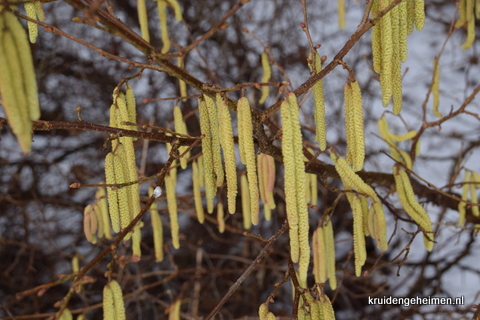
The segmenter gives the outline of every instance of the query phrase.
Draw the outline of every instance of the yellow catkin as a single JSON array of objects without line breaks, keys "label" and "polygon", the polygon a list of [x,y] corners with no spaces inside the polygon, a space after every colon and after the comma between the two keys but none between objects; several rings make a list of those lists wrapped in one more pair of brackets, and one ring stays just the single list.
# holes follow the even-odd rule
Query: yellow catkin
[{"label": "yellow catkin", "polygon": [[345,0],[339,0],[337,1],[338,7],[338,24],[340,29],[345,29]]},{"label": "yellow catkin", "polygon": [[362,208],[361,201],[357,195],[348,192],[347,197],[350,203],[352,210],[353,220],[353,245],[355,256],[355,272],[357,277],[361,275],[361,267],[365,264],[366,258],[366,246],[364,232],[363,221],[363,213]]},{"label": "yellow catkin", "polygon": [[258,315],[260,320],[267,320],[268,309],[267,304],[268,303],[264,303],[259,306]]},{"label": "yellow catkin", "polygon": [[[36,23],[27,20],[27,24],[29,33],[29,39],[31,43],[35,43],[38,35],[38,27]],[[30,2],[26,2],[24,5],[27,16],[32,19],[36,19],[37,18],[34,3]]]},{"label": "yellow catkin", "polygon": [[[314,84],[313,89],[314,97],[313,95],[315,109],[314,112],[314,118],[316,126],[316,139],[319,144],[319,147],[322,151],[326,149],[327,142],[326,141],[326,123],[325,104],[323,88],[323,81],[321,80]],[[316,51],[310,55],[310,61],[309,66],[313,74],[318,74],[321,70],[322,64],[320,56]]]},{"label": "yellow catkin", "polygon": [[34,6],[38,20],[43,21],[41,22],[45,21],[45,15],[41,5],[41,1],[34,1]]},{"label": "yellow catkin", "polygon": [[355,127],[353,124],[354,120],[352,104],[352,92],[350,82],[346,82],[344,86],[344,106],[345,118],[346,138],[347,150],[346,159],[349,164],[352,164],[354,160],[354,153],[356,140],[355,135]]},{"label": "yellow catkin", "polygon": [[198,168],[199,170],[199,180],[200,188],[204,188],[205,186],[205,174],[203,160],[203,155],[200,155],[197,159]]},{"label": "yellow catkin", "polygon": [[[173,110],[174,112],[174,119],[175,131],[178,133],[188,135],[186,125],[183,119],[182,111],[178,105],[176,105]],[[181,158],[180,159],[180,164],[182,169],[186,169],[188,160],[190,155],[190,151],[186,155]],[[188,147],[186,146],[182,146],[180,147],[179,148],[179,153],[182,154],[186,151]]]},{"label": "yellow catkin", "polygon": [[[377,23],[372,29],[372,47],[373,63],[373,67],[375,72],[380,74],[382,70],[382,49],[381,34],[380,23]],[[378,14],[379,8],[378,1],[374,1],[371,8],[372,16],[374,17]],[[408,1],[413,2],[414,1]]]},{"label": "yellow catkin", "polygon": [[148,26],[148,18],[145,0],[138,0],[137,3],[137,9],[140,26],[141,33],[142,37],[145,41],[150,42],[150,38]]},{"label": "yellow catkin", "polygon": [[467,21],[466,18],[466,2],[469,0],[459,0],[458,2],[458,6],[459,18],[456,22],[455,24],[455,28],[459,28],[463,26]]},{"label": "yellow catkin", "polygon": [[[468,20],[467,29],[467,38],[464,44],[461,46],[463,50],[466,50],[470,48],[475,40],[475,20],[473,17],[469,22]],[[471,0],[466,0],[469,1]]]},{"label": "yellow catkin", "polygon": [[325,248],[325,261],[327,273],[327,278],[329,279],[329,283],[332,290],[335,290],[337,286],[336,272],[335,247],[335,242],[333,228],[332,223],[329,218],[323,226],[323,233]]},{"label": "yellow catkin", "polygon": [[[299,119],[297,98],[294,93],[288,93],[286,103],[282,103],[281,108],[282,121],[284,130],[287,126],[287,131],[284,131],[285,145],[290,142],[291,146],[284,150],[285,178],[285,195],[293,180],[294,186],[293,195],[296,199],[296,211],[293,213],[297,215],[298,246],[299,278],[300,283],[305,283],[306,279],[310,257],[309,234],[308,213],[305,194],[305,183],[306,175],[304,167],[303,156],[302,136]],[[292,249],[292,262],[296,257],[295,246],[291,245]],[[284,146],[284,142],[282,137],[282,151]],[[289,154],[292,150],[294,154]],[[288,201],[287,203],[287,212],[288,210]],[[290,180],[289,184],[286,180]]]},{"label": "yellow catkin", "polygon": [[393,170],[398,196],[400,201],[406,212],[418,225],[428,237],[424,235],[424,243],[427,250],[431,251],[434,244],[433,240],[434,236],[432,232],[432,223],[425,209],[416,200],[410,180],[406,172],[398,166],[394,166]]},{"label": "yellow catkin", "polygon": [[[23,28],[14,16],[12,18],[10,11],[4,14],[6,25],[9,28],[3,31],[1,46],[5,48],[3,61],[2,64],[8,76],[3,79],[0,85],[3,94],[4,87],[6,92],[4,99],[4,108],[10,121],[11,118],[12,130],[16,135],[22,149],[25,153],[30,152],[32,136],[32,128],[31,117],[29,107],[28,93],[26,85],[27,75],[23,73],[25,68],[23,65],[22,53],[23,47],[17,37],[18,30],[12,28],[21,28],[24,34]],[[11,93],[15,98],[11,101]],[[10,86],[4,82],[11,82]],[[31,60],[31,55],[29,49],[28,50]]]},{"label": "yellow catkin", "polygon": [[402,108],[402,71],[401,64],[403,56],[403,52],[407,49],[402,47],[402,45],[406,45],[406,38],[405,40],[405,44],[402,44],[401,27],[400,25],[401,21],[401,10],[400,5],[396,5],[391,11],[392,17],[391,19],[392,23],[393,52],[392,59],[392,73],[391,77],[392,87],[393,109],[393,114],[399,114]]},{"label": "yellow catkin", "polygon": [[378,248],[385,251],[388,249],[388,245],[386,237],[386,223],[383,209],[380,201],[374,190],[363,181],[352,169],[343,158],[339,157],[332,151],[330,155],[334,163],[335,168],[345,186],[349,188],[353,188],[361,193],[368,195],[372,200],[373,204],[375,207],[375,217],[374,219],[376,224],[375,233],[371,236],[376,240]]},{"label": "yellow catkin", "polygon": [[363,221],[363,232],[365,236],[369,236],[371,235],[369,227],[369,206],[368,199],[365,197],[360,197],[361,206]]},{"label": "yellow catkin", "polygon": [[471,179],[470,171],[469,170],[465,170],[463,185],[462,190],[462,200],[464,201],[459,202],[458,207],[459,214],[458,225],[463,226],[465,222],[466,212],[466,201],[468,201],[468,194],[470,190],[469,185],[469,183]]},{"label": "yellow catkin", "polygon": [[143,225],[143,222],[139,221],[135,226],[133,231],[132,238],[132,252],[133,256],[140,258],[142,254],[141,251],[141,229]]},{"label": "yellow catkin", "polygon": [[[474,204],[478,204],[478,199],[476,191],[478,187],[478,183],[480,183],[480,177],[476,172],[472,171],[471,174],[471,182],[470,186],[471,202]],[[472,214],[477,217],[480,216],[480,213],[479,206],[472,206]]]},{"label": "yellow catkin", "polygon": [[192,162],[192,182],[193,186],[194,200],[197,216],[198,221],[202,224],[204,221],[204,212],[201,193],[200,184],[200,176],[197,161]]},{"label": "yellow catkin", "polygon": [[242,208],[243,222],[244,228],[248,230],[249,229],[251,228],[251,203],[249,185],[246,175],[242,175],[241,178],[241,192]]},{"label": "yellow catkin", "polygon": [[214,169],[216,177],[216,185],[219,187],[223,185],[224,179],[224,171],[222,162],[221,158],[220,137],[220,133],[218,121],[218,115],[217,108],[213,99],[207,95],[203,95],[209,119],[209,128],[211,140],[211,144],[212,154]]},{"label": "yellow catkin", "polygon": [[432,88],[433,100],[433,111],[436,116],[440,118],[443,118],[442,114],[438,111],[439,105],[439,93],[440,73],[440,68],[438,58],[435,58],[434,60],[433,73],[434,71]]},{"label": "yellow catkin", "polygon": [[168,174],[165,178],[165,187],[167,194],[167,203],[170,220],[171,230],[172,244],[175,249],[179,249],[180,245],[179,238],[179,227],[178,218],[177,203],[174,183],[171,177]]},{"label": "yellow catkin", "polygon": [[[118,201],[120,213],[121,224],[122,228],[126,228],[129,224],[133,218],[131,195],[129,187],[121,187],[116,189],[118,196]],[[122,184],[128,182],[128,178],[126,174],[125,161],[125,148],[123,144],[120,144],[117,149],[114,157],[113,158],[114,162],[115,174],[115,184]]]},{"label": "yellow catkin", "polygon": [[159,21],[160,21],[161,37],[163,44],[163,46],[161,50],[161,53],[165,53],[169,51],[171,44],[170,39],[168,33],[167,21],[167,17],[166,12],[167,4],[166,0],[157,0],[157,6]]},{"label": "yellow catkin", "polygon": [[[182,80],[179,79],[179,86],[180,96],[182,97],[186,97],[188,93],[187,92],[187,87],[186,83]],[[180,68],[184,69],[184,56],[181,56],[177,57],[177,64]],[[182,99],[182,101],[186,101],[188,99]]]},{"label": "yellow catkin", "polygon": [[258,223],[259,201],[258,179],[257,175],[255,153],[253,137],[253,128],[252,119],[249,101],[245,96],[239,99],[237,106],[239,128],[239,144],[242,148],[244,152],[244,162],[247,168],[247,170],[249,189],[250,204],[251,206],[250,210],[251,215],[257,217],[255,224]]},{"label": "yellow catkin", "polygon": [[354,153],[353,158],[352,167],[354,171],[360,171],[363,167],[365,155],[364,127],[363,124],[363,114],[362,97],[358,81],[356,81],[351,83],[351,88],[352,92],[351,94],[352,122],[348,124],[354,127],[354,137],[355,141],[353,153]]},{"label": "yellow catkin", "polygon": [[313,250],[313,272],[315,279],[315,283],[325,283],[327,279],[327,266],[325,246],[324,239],[324,233],[322,227],[318,227],[314,232],[312,238]]},{"label": "yellow catkin", "polygon": [[[174,184],[175,185],[176,185],[177,177],[177,164],[178,162],[175,158],[172,162],[171,166],[168,173],[170,177],[171,177]],[[168,143],[167,145],[166,143],[166,147],[168,155],[169,157],[172,148],[172,144]],[[172,134],[170,133],[166,133],[167,136],[172,136]]]},{"label": "yellow catkin", "polygon": [[85,207],[84,212],[84,218],[83,222],[84,230],[84,234],[87,240],[88,241],[95,244],[96,242],[95,229],[94,231],[95,222],[95,218],[92,205],[90,204]]},{"label": "yellow catkin", "polygon": [[[2,94],[2,104],[8,119],[8,122],[13,132],[16,136],[24,152],[29,152],[31,145],[31,135],[29,127],[29,116],[25,108],[20,109],[17,100],[15,88],[12,81],[14,74],[7,59],[6,52],[10,50],[16,50],[15,47],[11,48],[6,47],[4,40],[5,35],[0,31],[0,68],[3,72],[0,72],[0,90]],[[3,17],[11,13],[9,12],[4,12],[0,17],[0,28],[4,29],[3,21]]]},{"label": "yellow catkin", "polygon": [[421,30],[423,29],[425,22],[425,5],[424,0],[416,0],[415,3],[415,25],[416,29],[420,31]]},{"label": "yellow catkin", "polygon": [[477,19],[480,19],[480,0],[476,0],[475,3],[475,15]]},{"label": "yellow catkin", "polygon": [[169,308],[169,315],[168,320],[180,320],[181,318],[180,312],[181,306],[181,299],[176,299]]},{"label": "yellow catkin", "polygon": [[399,15],[399,30],[400,60],[401,62],[405,62],[407,60],[408,52],[407,44],[408,26],[408,3],[406,2],[413,2],[411,1],[403,1],[398,5]]},{"label": "yellow catkin", "polygon": [[325,320],[335,320],[335,317],[333,307],[329,298],[326,294],[323,294],[319,299],[321,305],[323,317],[322,319]]},{"label": "yellow catkin", "polygon": [[236,209],[237,181],[235,150],[233,136],[233,131],[231,117],[226,103],[221,95],[218,93],[216,98],[217,104],[220,129],[220,140],[223,152],[223,155],[225,163],[225,168],[227,184],[227,188],[228,210],[230,214],[235,213]]},{"label": "yellow catkin", "polygon": [[407,5],[407,34],[411,34],[413,32],[415,23],[415,1],[406,1]]},{"label": "yellow catkin", "polygon": [[61,316],[57,319],[62,320],[72,320],[73,318],[73,316],[71,312],[68,308],[65,308],[62,312]]},{"label": "yellow catkin", "polygon": [[116,319],[116,312],[115,308],[114,301],[113,293],[109,285],[110,284],[108,284],[104,286],[103,291],[103,319],[106,320]]},{"label": "yellow catkin", "polygon": [[[293,145],[294,137],[293,131],[294,129],[291,124],[291,117],[289,109],[289,105],[287,101],[283,101],[281,105],[281,113],[283,126],[282,129],[282,147],[284,167],[284,184],[287,218],[289,225],[290,248],[292,261],[296,263],[299,259],[300,254],[299,249],[299,234],[298,230],[299,218],[297,202],[296,185],[295,156],[295,150]],[[259,167],[259,173],[263,174],[261,170]]]},{"label": "yellow catkin", "polygon": [[273,191],[275,182],[275,162],[273,157],[269,155],[265,154],[263,158],[264,163],[263,167],[265,171],[264,177],[265,181],[265,194],[266,202],[271,210],[275,209],[276,205],[274,199]]},{"label": "yellow catkin", "polygon": [[[382,103],[384,107],[388,106],[391,99],[393,87],[392,86],[392,73],[393,51],[392,19],[392,12],[390,11],[381,18],[379,25],[379,28],[381,28],[381,47],[382,49],[381,54],[381,58],[382,64],[380,78],[380,84],[382,91]],[[388,6],[388,1],[384,0],[380,2],[379,10],[383,10]]]},{"label": "yellow catkin", "polygon": [[[129,119],[128,121],[132,123],[136,123],[136,101],[135,97],[134,92],[131,86],[127,82],[126,89],[125,97],[126,101],[126,105]],[[129,130],[139,131],[137,130],[139,129],[135,126],[129,126]]]},{"label": "yellow catkin", "polygon": [[257,169],[258,175],[259,189],[260,197],[262,201],[264,204],[267,202],[266,197],[266,186],[265,182],[266,180],[265,176],[267,175],[266,170],[266,168],[264,168],[265,163],[263,160],[266,154],[260,153],[257,156]]},{"label": "yellow catkin", "polygon": [[108,285],[110,288],[113,295],[113,300],[115,311],[115,318],[111,318],[113,319],[120,320],[125,320],[126,318],[125,308],[124,306],[123,295],[122,290],[119,284],[116,280],[111,280],[109,284]]},{"label": "yellow catkin", "polygon": [[112,239],[111,227],[109,218],[108,205],[105,188],[103,187],[98,187],[95,197],[97,202],[97,205],[101,214],[102,218],[102,224],[104,231],[104,235],[106,239]]},{"label": "yellow catkin", "polygon": [[[161,218],[158,211],[156,202],[155,200],[150,208],[151,220],[153,232],[154,243],[155,261],[158,262],[163,261],[164,257],[163,248],[163,228]],[[153,193],[153,189],[150,185],[148,193],[151,198]]]},{"label": "yellow catkin", "polygon": [[105,229],[103,225],[103,219],[99,204],[98,203],[94,203],[93,206],[93,211],[95,215],[97,224],[97,234],[98,238],[103,238]]},{"label": "yellow catkin", "polygon": [[[263,70],[263,74],[262,77],[261,82],[264,83],[269,81],[271,76],[271,68],[267,52],[263,52],[261,56],[261,62]],[[259,104],[263,104],[266,100],[268,98],[269,92],[269,86],[262,86],[261,90],[262,94],[259,101]]]},{"label": "yellow catkin", "polygon": [[217,218],[219,233],[224,233],[225,229],[224,211],[224,207],[222,202],[219,202],[217,205]]},{"label": "yellow catkin", "polygon": [[183,20],[182,15],[182,11],[180,6],[177,0],[167,0],[170,5],[171,5],[174,10],[175,18],[177,21],[181,21]]},{"label": "yellow catkin", "polygon": [[[108,201],[110,218],[112,227],[115,233],[120,231],[120,212],[118,202],[118,189],[112,189],[112,187],[107,187]],[[111,152],[107,154],[105,161],[105,168],[106,184],[116,184],[115,177],[115,173],[114,156]]]}]

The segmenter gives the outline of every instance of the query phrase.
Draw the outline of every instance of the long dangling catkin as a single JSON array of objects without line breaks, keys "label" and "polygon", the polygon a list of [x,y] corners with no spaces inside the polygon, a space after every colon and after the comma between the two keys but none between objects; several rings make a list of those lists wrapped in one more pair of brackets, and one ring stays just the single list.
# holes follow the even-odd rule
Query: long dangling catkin
[{"label": "long dangling catkin", "polygon": [[[121,187],[117,189],[118,198],[118,202],[120,210],[120,214],[121,224],[122,228],[126,228],[129,224],[133,218],[133,207],[131,190],[127,187]],[[125,149],[124,144],[119,144],[117,148],[116,152],[113,158],[114,159],[115,177],[115,184],[122,184],[128,182],[126,172],[127,170],[125,162]]]},{"label": "long dangling catkin", "polygon": [[122,290],[119,284],[116,280],[111,280],[109,284],[108,285],[110,288],[113,295],[113,302],[115,310],[115,318],[111,318],[113,319],[120,320],[125,320],[126,318],[125,308],[124,306],[123,295]]},{"label": "long dangling catkin", "polygon": [[183,20],[182,15],[182,11],[180,6],[177,0],[168,0],[166,1],[170,4],[174,11],[175,18],[177,21],[181,21]]},{"label": "long dangling catkin", "polygon": [[246,175],[242,175],[241,178],[241,190],[242,208],[243,222],[244,228],[248,230],[249,229],[251,228],[251,203],[249,185]]},{"label": "long dangling catkin", "polygon": [[200,184],[200,176],[197,161],[193,161],[192,166],[192,182],[193,186],[194,200],[197,216],[199,223],[203,224],[205,218],[204,217],[204,212],[201,193]]},{"label": "long dangling catkin", "polygon": [[357,277],[361,275],[361,267],[365,264],[366,258],[366,247],[364,231],[363,221],[363,213],[362,208],[361,201],[357,195],[351,193],[347,193],[347,197],[350,203],[352,211],[353,219],[353,245],[355,256],[355,272]]},{"label": "long dangling catkin", "polygon": [[[7,73],[1,77],[0,84],[4,106],[7,116],[11,122],[12,130],[16,135],[22,149],[25,153],[30,152],[32,135],[32,124],[30,119],[34,118],[31,114],[29,106],[30,100],[28,95],[31,88],[29,88],[28,77],[36,77],[34,73],[30,74],[26,74],[25,58],[32,59],[29,47],[24,48],[29,45],[23,28],[15,16],[9,12],[5,12],[3,15],[5,19],[6,28],[4,28],[1,38],[1,46],[5,48],[1,59],[2,73]],[[20,50],[28,49],[26,54]],[[38,109],[38,97],[36,104]],[[20,39],[17,37],[24,36]],[[36,91],[36,82],[32,82],[35,84]],[[31,62],[33,73],[33,66]]]},{"label": "long dangling catkin", "polygon": [[[249,189],[250,196],[249,194],[251,208],[249,210],[252,216],[252,221],[256,224],[258,223],[259,201],[258,179],[257,175],[253,134],[253,128],[252,119],[249,101],[246,97],[243,97],[238,100],[237,108],[239,127],[239,144],[242,148],[244,152],[244,160],[247,170]],[[256,221],[254,221],[253,216],[257,217]]]},{"label": "long dangling catkin", "polygon": [[281,105],[281,112],[283,128],[282,147],[284,157],[285,175],[285,189],[287,208],[287,216],[289,220],[291,240],[290,241],[292,261],[299,262],[299,281],[305,284],[310,257],[308,214],[307,205],[305,199],[305,181],[306,177],[303,159],[303,154],[302,137],[298,112],[298,106],[297,99],[294,93],[288,93],[285,101]]},{"label": "long dangling catkin", "polygon": [[232,123],[228,107],[220,93],[218,93],[216,97],[220,129],[220,140],[223,152],[227,184],[227,188],[228,210],[231,215],[236,212],[236,196],[238,191],[236,165]]},{"label": "long dangling catkin", "polygon": [[434,72],[432,88],[433,98],[433,111],[436,116],[440,118],[444,117],[443,116],[438,110],[439,106],[439,93],[440,73],[440,69],[438,57],[434,59],[433,73]]},{"label": "long dangling catkin", "polygon": [[109,285],[110,284],[108,284],[104,286],[103,291],[103,319],[106,320],[116,319],[116,314],[114,300],[113,293]]},{"label": "long dangling catkin", "polygon": [[471,177],[470,172],[469,170],[465,170],[463,185],[462,190],[462,195],[461,199],[464,201],[459,202],[458,207],[459,217],[458,222],[459,226],[463,226],[465,222],[466,212],[466,201],[468,201],[468,195],[470,188],[469,189],[469,184]]},{"label": "long dangling catkin", "polygon": [[[186,125],[183,119],[182,111],[178,105],[177,104],[174,108],[174,119],[175,131],[178,133],[188,135]],[[181,158],[180,159],[180,164],[182,169],[186,169],[187,165],[187,162],[190,156],[190,152],[189,151],[186,155]],[[186,146],[180,146],[179,149],[179,153],[182,154],[186,151],[188,147]]]},{"label": "long dangling catkin", "polygon": [[[384,107],[387,107],[390,101],[392,94],[392,73],[393,51],[392,21],[392,12],[390,11],[384,15],[380,21],[379,26],[381,30],[381,37],[382,59],[381,57],[382,65],[380,77],[380,84],[382,91],[382,103]],[[383,0],[379,4],[379,10],[384,10],[388,5],[388,1]]]},{"label": "long dangling catkin", "polygon": [[108,207],[108,203],[105,188],[103,187],[98,187],[97,191],[95,195],[95,200],[101,216],[104,237],[107,239],[112,239],[111,227],[109,217]]},{"label": "long dangling catkin", "polygon": [[[314,112],[314,119],[316,126],[316,139],[319,144],[320,151],[324,151],[326,148],[326,123],[325,104],[323,88],[323,79],[314,84],[313,89],[314,97],[313,95],[315,111]],[[309,66],[312,73],[316,74],[320,72],[322,67],[322,61],[320,55],[316,52],[311,52],[309,59]]]},{"label": "long dangling catkin", "polygon": [[326,261],[325,261],[327,273],[327,277],[329,280],[331,290],[335,290],[337,286],[336,271],[335,248],[335,242],[333,229],[330,217],[323,225],[323,232],[325,248],[325,257]]},{"label": "long dangling catkin", "polygon": [[224,207],[222,202],[218,202],[217,207],[217,218],[219,233],[224,233],[225,229],[224,211]]},{"label": "long dangling catkin", "polygon": [[265,153],[263,158],[264,164],[263,168],[264,167],[266,175],[265,184],[265,195],[268,206],[272,210],[276,208],[276,206],[273,193],[275,181],[275,161],[273,157]]},{"label": "long dangling catkin", "polygon": [[[478,199],[476,191],[478,187],[478,183],[480,182],[480,176],[475,171],[471,171],[471,181],[470,188],[471,202],[474,204],[478,204]],[[473,216],[478,217],[480,216],[480,213],[479,206],[472,206],[472,212]]]},{"label": "long dangling catkin", "polygon": [[150,38],[148,26],[148,18],[145,0],[138,0],[137,3],[137,9],[140,26],[141,32],[142,37],[145,41],[150,42]]},{"label": "long dangling catkin", "polygon": [[102,214],[100,210],[100,207],[98,203],[95,203],[91,206],[93,206],[93,212],[95,216],[97,225],[97,234],[98,238],[103,238],[104,234],[104,230]]},{"label": "long dangling catkin", "polygon": [[179,238],[179,230],[178,215],[176,198],[175,187],[174,183],[172,179],[169,175],[165,175],[165,186],[167,194],[167,203],[170,220],[171,230],[172,244],[175,249],[179,249],[180,245]]},{"label": "long dangling catkin", "polygon": [[[119,232],[121,228],[120,225],[120,211],[118,201],[118,189],[112,189],[112,187],[107,187],[109,211],[112,228],[115,232]],[[105,161],[105,168],[106,184],[112,185],[116,184],[115,173],[114,154],[111,152],[106,155]]]},{"label": "long dangling catkin", "polygon": [[97,241],[96,234],[97,228],[96,217],[93,210],[93,206],[90,204],[85,207],[84,212],[84,221],[83,219],[84,232],[86,239],[91,243],[95,244]]},{"label": "long dangling catkin", "polygon": [[[346,124],[347,129],[350,133],[350,138],[347,133],[347,142],[348,150],[347,157],[350,155],[353,171],[360,171],[363,167],[365,155],[364,127],[363,124],[363,110],[361,93],[358,81],[354,82],[347,82],[345,90],[349,91],[351,92],[345,94],[346,98],[345,104]],[[349,137],[350,143],[348,140]]]},{"label": "long dangling catkin", "polygon": [[315,279],[315,283],[325,283],[327,279],[327,264],[323,229],[320,225],[314,232],[312,237],[313,251],[313,272]]},{"label": "long dangling catkin", "polygon": [[207,95],[204,94],[203,96],[205,103],[208,116],[209,120],[209,128],[211,140],[211,146],[212,154],[214,169],[216,177],[216,183],[217,187],[222,186],[224,181],[224,171],[222,162],[221,158],[220,135],[219,125],[218,120],[218,115],[217,108],[213,99]]},{"label": "long dangling catkin", "polygon": [[345,29],[345,0],[339,0],[337,1],[338,7],[338,24],[340,29]]},{"label": "long dangling catkin", "polygon": [[181,318],[180,310],[181,308],[181,299],[176,299],[169,308],[169,315],[168,320],[180,320]]},{"label": "long dangling catkin", "polygon": [[[126,105],[128,114],[128,121],[132,123],[136,123],[137,122],[136,117],[136,101],[135,97],[134,92],[131,86],[127,82],[126,89],[125,97],[126,101]],[[129,130],[139,131],[137,130],[139,129],[135,126],[129,126]]]},{"label": "long dangling catkin", "polygon": [[[187,90],[187,86],[184,80],[179,79],[179,87],[180,95],[181,97],[185,97],[188,95]],[[184,69],[184,56],[181,56],[177,57],[177,63],[178,67]],[[188,99],[182,99],[182,101],[186,101]]]},{"label": "long dangling catkin", "polygon": [[[29,21],[27,21],[27,25],[29,33],[29,39],[31,43],[35,43],[38,35],[38,27],[36,23]],[[36,14],[35,7],[34,3],[30,2],[25,2],[24,5],[27,16],[32,19],[36,19]]]},{"label": "long dangling catkin", "polygon": [[[163,261],[164,257],[163,248],[163,228],[162,223],[157,207],[156,201],[155,200],[150,208],[151,221],[153,232],[154,243],[155,261],[158,262]],[[149,188],[148,193],[151,198],[153,193],[153,189],[150,185]]]},{"label": "long dangling catkin", "polygon": [[425,22],[425,5],[424,0],[416,0],[415,3],[415,26],[418,31],[422,30],[424,26]]},{"label": "long dangling catkin", "polygon": [[397,165],[393,166],[393,172],[399,199],[406,212],[418,225],[424,231],[424,243],[427,250],[431,251],[434,244],[434,236],[432,232],[432,224],[430,218],[425,210],[416,199],[410,180],[406,172]]},{"label": "long dangling catkin", "polygon": [[[263,70],[263,74],[262,77],[261,82],[264,83],[269,81],[271,76],[271,68],[267,52],[263,52],[261,55],[261,62]],[[261,90],[262,94],[259,101],[259,104],[263,104],[266,100],[268,98],[269,92],[269,86],[262,86]]]},{"label": "long dangling catkin", "polygon": [[157,6],[158,14],[160,25],[161,33],[161,37],[163,44],[163,46],[161,50],[161,53],[165,53],[169,51],[171,44],[170,39],[168,33],[167,21],[167,17],[166,12],[167,4],[166,0],[157,0]]},{"label": "long dangling catkin", "polygon": [[352,169],[343,158],[339,157],[333,152],[331,152],[330,156],[334,163],[335,168],[341,179],[346,189],[354,189],[359,192],[368,195],[372,201],[375,208],[374,218],[375,224],[375,231],[372,237],[376,240],[378,248],[384,251],[388,250],[388,245],[386,235],[386,222],[384,212],[380,200],[374,190],[361,179]]},{"label": "long dangling catkin", "polygon": [[132,239],[132,254],[136,259],[140,259],[141,255],[141,229],[143,226],[143,222],[139,221],[135,226],[133,230]]}]

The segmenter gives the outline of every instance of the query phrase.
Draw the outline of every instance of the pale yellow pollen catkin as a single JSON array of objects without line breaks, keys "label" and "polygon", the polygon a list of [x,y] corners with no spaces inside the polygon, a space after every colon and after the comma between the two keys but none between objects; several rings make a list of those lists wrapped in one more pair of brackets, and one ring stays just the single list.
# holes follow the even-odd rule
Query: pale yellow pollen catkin
[{"label": "pale yellow pollen catkin", "polygon": [[158,14],[160,25],[161,33],[161,37],[163,44],[163,46],[161,50],[161,53],[165,53],[169,51],[171,44],[170,39],[168,33],[167,17],[166,12],[167,4],[166,0],[157,0],[157,6]]},{"label": "pale yellow pollen catkin", "polygon": [[142,37],[145,41],[150,42],[150,38],[148,26],[148,18],[145,0],[137,0],[137,9],[140,26],[141,32]]},{"label": "pale yellow pollen catkin", "polygon": [[198,222],[203,223],[205,218],[204,217],[204,212],[201,194],[200,183],[200,176],[197,161],[193,161],[192,166],[192,180],[193,186],[194,200],[197,216]]},{"label": "pale yellow pollen catkin", "polygon": [[245,229],[247,229],[247,230],[251,228],[251,203],[249,185],[246,175],[242,175],[241,178],[241,192],[242,206],[243,224]]},{"label": "pale yellow pollen catkin", "polygon": [[179,249],[180,245],[179,236],[179,232],[178,213],[176,196],[175,187],[174,183],[171,177],[168,174],[165,178],[165,187],[167,195],[167,204],[170,220],[171,230],[172,244],[175,249]]},{"label": "pale yellow pollen catkin", "polygon": [[[267,52],[263,52],[261,56],[261,62],[263,70],[263,74],[262,77],[261,82],[264,83],[269,81],[271,76],[271,68]],[[261,90],[262,94],[259,101],[259,104],[263,104],[266,100],[268,97],[270,89],[269,86],[262,86]]]},{"label": "pale yellow pollen catkin", "polygon": [[203,97],[204,99],[209,120],[209,129],[211,140],[211,146],[214,169],[216,177],[216,184],[218,188],[223,185],[225,173],[224,172],[221,156],[220,135],[218,115],[217,107],[214,100],[209,96],[204,94]]},{"label": "pale yellow pollen catkin", "polygon": [[228,210],[231,215],[236,212],[236,196],[238,191],[237,182],[237,177],[235,153],[232,123],[230,113],[223,97],[218,93],[216,98],[217,104],[220,129],[220,140],[223,152],[227,184],[227,190]]}]

